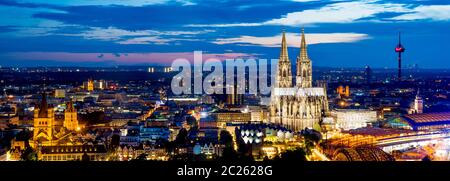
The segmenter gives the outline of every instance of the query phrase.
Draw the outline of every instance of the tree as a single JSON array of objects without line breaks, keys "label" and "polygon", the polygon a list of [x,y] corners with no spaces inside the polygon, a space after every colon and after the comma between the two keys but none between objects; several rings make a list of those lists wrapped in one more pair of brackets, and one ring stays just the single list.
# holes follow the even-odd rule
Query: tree
[{"label": "tree", "polygon": [[147,154],[143,153],[141,154],[134,159],[136,161],[146,161],[147,159]]},{"label": "tree", "polygon": [[306,161],[306,153],[304,149],[298,148],[294,150],[288,150],[282,153],[279,159],[279,160],[284,161]]},{"label": "tree", "polygon": [[220,133],[220,137],[219,140],[220,144],[226,145],[224,146],[226,147],[232,147],[233,145],[233,138],[231,134],[227,131],[226,130],[222,130]]},{"label": "tree", "polygon": [[317,144],[321,141],[322,137],[321,133],[315,130],[311,129],[304,129],[306,130],[302,130],[302,134],[304,138],[304,142],[305,148],[307,150],[305,150],[307,154],[311,154],[311,150],[315,148],[316,144]]},{"label": "tree", "polygon": [[90,159],[89,155],[87,155],[86,151],[82,156],[82,161],[90,161]]},{"label": "tree", "polygon": [[113,136],[112,134],[111,141],[111,145],[114,149],[115,148],[120,145],[120,136],[116,134],[114,134]]},{"label": "tree", "polygon": [[231,147],[225,147],[222,153],[222,158],[221,156],[220,160],[227,161],[231,161],[238,160],[239,158],[239,156],[237,152]]},{"label": "tree", "polygon": [[21,160],[26,161],[36,161],[38,160],[37,155],[37,153],[30,147],[26,147],[24,151],[22,152],[21,156]]},{"label": "tree", "polygon": [[430,159],[429,155],[426,155],[423,159],[422,157],[422,161],[431,161],[431,157]]},{"label": "tree", "polygon": [[178,146],[184,146],[188,141],[188,131],[185,129],[184,128],[180,129],[180,130],[177,136],[176,135],[175,144]]}]

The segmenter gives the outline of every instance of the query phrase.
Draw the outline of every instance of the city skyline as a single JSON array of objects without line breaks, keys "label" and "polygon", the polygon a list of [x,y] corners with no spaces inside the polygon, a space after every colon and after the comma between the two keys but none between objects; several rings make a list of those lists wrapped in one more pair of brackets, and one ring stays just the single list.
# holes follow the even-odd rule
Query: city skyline
[{"label": "city skyline", "polygon": [[[271,65],[271,72],[276,72],[268,87],[263,68],[255,72],[256,64],[250,61],[247,66],[243,61],[227,64],[226,68],[237,68],[237,74],[226,72],[226,85],[223,84],[221,62],[216,60],[214,64],[205,63],[205,67],[214,68],[203,80],[203,70],[194,65],[194,74],[191,78],[190,61],[177,59],[172,67],[122,68],[112,68],[84,70],[77,68],[0,68],[0,75],[0,133],[0,161],[179,161],[210,161],[217,162],[238,161],[260,162],[275,161],[446,161],[450,160],[450,106],[448,89],[450,80],[445,71],[419,71],[413,68],[408,70],[406,76],[398,77],[366,67],[363,71],[356,69],[324,69],[313,71],[313,61],[308,52],[315,47],[307,47],[308,37],[302,28],[300,48],[295,64],[290,62],[286,32],[282,34],[278,61],[276,66]],[[395,51],[401,54],[405,49],[399,41]],[[200,62],[201,52],[195,52],[194,64]],[[271,175],[272,166],[268,165],[269,172],[259,172],[259,175]],[[177,171],[177,175],[187,175],[182,169]],[[245,68],[249,68],[247,82]],[[209,177],[210,169],[205,177]]]},{"label": "city skyline", "polygon": [[192,59],[194,50],[204,51],[204,58],[260,58],[267,59],[278,58],[281,32],[285,31],[292,63],[299,51],[301,27],[305,27],[306,36],[311,49],[309,53],[316,67],[363,67],[368,65],[374,68],[396,68],[397,58],[394,49],[398,41],[398,32],[402,32],[402,42],[409,50],[402,55],[404,67],[417,64],[422,68],[435,68],[446,69],[450,68],[446,61],[447,55],[444,50],[449,47],[444,40],[450,38],[445,32],[450,26],[450,3],[432,0],[428,1],[385,1],[378,0],[344,1],[296,0],[288,1],[221,1],[216,4],[200,1],[105,1],[101,0],[87,1],[67,1],[49,2],[37,0],[10,0],[0,2],[0,11],[3,15],[0,19],[0,66],[17,66],[21,67],[36,66],[76,66],[97,67],[123,65],[170,65],[175,58]]}]

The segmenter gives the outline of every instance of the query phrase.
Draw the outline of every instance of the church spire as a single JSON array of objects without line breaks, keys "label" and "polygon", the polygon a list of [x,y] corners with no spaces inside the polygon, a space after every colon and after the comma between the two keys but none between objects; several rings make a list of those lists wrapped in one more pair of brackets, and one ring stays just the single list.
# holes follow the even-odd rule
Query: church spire
[{"label": "church spire", "polygon": [[39,113],[38,115],[40,118],[44,118],[48,116],[47,112],[48,108],[47,100],[46,98],[46,94],[44,91],[42,94],[41,103],[39,109]]},{"label": "church spire", "polygon": [[287,43],[286,40],[285,33],[283,30],[282,37],[281,48],[279,60],[278,64],[277,79],[276,87],[280,87],[284,88],[288,87],[292,87],[292,79],[291,64],[288,55]]},{"label": "church spire", "polygon": [[283,29],[282,37],[281,48],[280,57],[280,61],[287,60],[288,60],[288,53],[286,39],[285,35],[285,31]]},{"label": "church spire", "polygon": [[312,68],[311,61],[308,56],[307,51],[307,45],[304,30],[302,27],[301,34],[301,42],[300,53],[298,57],[297,58],[297,66],[296,83],[297,87],[303,88],[307,88],[312,87]]},{"label": "church spire", "polygon": [[307,46],[304,32],[304,28],[302,28],[301,33],[301,47],[300,56],[301,60],[305,60],[303,61],[309,60],[307,52]]},{"label": "church spire", "polygon": [[75,110],[74,105],[72,100],[68,101],[70,102],[67,102],[66,108],[66,112],[74,112]]},{"label": "church spire", "polygon": [[418,89],[416,95],[416,99],[421,99],[420,93],[420,89]]}]

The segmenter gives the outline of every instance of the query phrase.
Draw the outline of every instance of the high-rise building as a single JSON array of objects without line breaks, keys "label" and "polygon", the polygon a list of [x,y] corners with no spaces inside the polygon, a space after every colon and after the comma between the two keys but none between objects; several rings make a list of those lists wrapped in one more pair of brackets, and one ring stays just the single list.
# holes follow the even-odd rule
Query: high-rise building
[{"label": "high-rise building", "polygon": [[366,80],[366,84],[370,85],[369,84],[371,83],[372,75],[372,68],[371,70],[370,66],[366,66],[365,68],[364,75]]},{"label": "high-rise building", "polygon": [[325,112],[328,112],[328,104],[326,96],[326,90],[322,87],[312,87],[312,64],[307,54],[307,46],[304,31],[302,28],[302,36],[300,53],[297,60],[296,86],[292,88],[292,77],[290,60],[289,60],[287,48],[287,44],[284,31],[282,37],[281,50],[275,84],[271,94],[270,113],[270,121],[276,124],[280,124],[292,130],[297,131],[301,130],[307,127],[312,128],[319,123]]},{"label": "high-rise building", "polygon": [[227,94],[227,99],[226,103],[229,105],[242,105],[243,103],[243,94],[239,94],[238,91],[237,85],[231,86],[230,84],[229,88],[231,89],[231,93],[229,94]]}]

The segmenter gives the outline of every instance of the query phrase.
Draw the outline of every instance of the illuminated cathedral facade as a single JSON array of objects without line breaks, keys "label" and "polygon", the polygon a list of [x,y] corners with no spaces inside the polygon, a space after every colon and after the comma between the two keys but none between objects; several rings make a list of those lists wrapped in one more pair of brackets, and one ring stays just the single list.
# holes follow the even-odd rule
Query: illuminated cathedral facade
[{"label": "illuminated cathedral facade", "polygon": [[320,121],[326,112],[328,112],[328,102],[325,88],[319,87],[312,87],[312,63],[307,53],[307,46],[304,31],[302,28],[300,53],[296,61],[295,87],[293,81],[293,75],[291,69],[291,63],[288,56],[287,44],[284,31],[282,37],[281,49],[276,76],[276,81],[272,90],[270,108],[270,121],[273,123],[283,125],[283,126],[292,130],[297,131],[307,128],[314,128]]}]

